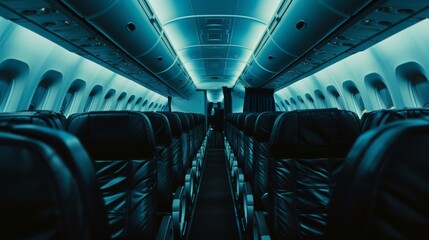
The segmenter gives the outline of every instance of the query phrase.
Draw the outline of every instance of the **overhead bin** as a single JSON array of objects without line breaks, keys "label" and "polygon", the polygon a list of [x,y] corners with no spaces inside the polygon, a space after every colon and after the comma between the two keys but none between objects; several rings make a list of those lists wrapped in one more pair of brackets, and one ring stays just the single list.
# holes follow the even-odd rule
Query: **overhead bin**
[{"label": "overhead bin", "polygon": [[157,76],[167,84],[173,87],[184,83],[175,83],[174,79],[184,70],[177,64],[176,57],[165,42],[162,33],[162,28],[152,21],[145,11],[151,11],[138,0],[129,0],[125,1],[119,0],[114,1],[98,0],[94,1],[74,0],[61,0],[68,6],[89,23],[151,72]]},{"label": "overhead bin", "polygon": [[156,75],[165,80],[171,80],[177,77],[177,75],[183,71],[181,67],[178,64],[177,60],[173,62],[173,64],[164,70],[157,73],[156,74]]},{"label": "overhead bin", "polygon": [[[280,22],[268,38],[264,46],[254,59],[260,64],[254,64],[248,68],[253,74],[268,81],[270,79],[265,77],[264,72],[261,68],[277,73],[281,71],[307,52],[345,22],[350,17],[368,4],[371,0],[355,0],[347,1],[325,0],[317,0],[310,3],[307,1],[292,1]],[[249,81],[246,75],[244,80]]]}]

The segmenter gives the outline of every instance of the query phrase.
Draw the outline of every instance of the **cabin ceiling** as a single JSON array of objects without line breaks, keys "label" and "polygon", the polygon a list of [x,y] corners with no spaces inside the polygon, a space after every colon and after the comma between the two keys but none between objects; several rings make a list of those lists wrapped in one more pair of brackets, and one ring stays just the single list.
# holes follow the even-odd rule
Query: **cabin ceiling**
[{"label": "cabin ceiling", "polygon": [[232,87],[238,82],[245,87],[262,87],[280,89],[352,54],[365,49],[399,31],[429,16],[427,0],[404,1],[400,0],[385,0],[381,1],[359,0],[342,1],[328,0],[204,0],[183,0],[179,1],[165,0],[56,0],[0,0],[0,15],[42,35],[67,49],[125,76],[162,95],[187,98],[197,89],[219,91],[223,86]]}]

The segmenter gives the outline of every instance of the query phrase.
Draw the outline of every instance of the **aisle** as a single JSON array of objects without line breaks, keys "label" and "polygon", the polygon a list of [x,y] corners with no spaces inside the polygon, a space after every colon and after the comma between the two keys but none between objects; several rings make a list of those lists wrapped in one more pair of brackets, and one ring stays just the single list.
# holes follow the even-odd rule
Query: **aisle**
[{"label": "aisle", "polygon": [[222,143],[223,135],[217,134],[218,145],[215,146],[213,137],[208,141],[209,143],[206,152],[206,159],[205,166],[203,170],[202,180],[199,195],[196,204],[194,216],[192,221],[189,235],[189,239],[193,240],[206,239],[240,239],[236,219],[226,165],[225,158],[225,153]]}]

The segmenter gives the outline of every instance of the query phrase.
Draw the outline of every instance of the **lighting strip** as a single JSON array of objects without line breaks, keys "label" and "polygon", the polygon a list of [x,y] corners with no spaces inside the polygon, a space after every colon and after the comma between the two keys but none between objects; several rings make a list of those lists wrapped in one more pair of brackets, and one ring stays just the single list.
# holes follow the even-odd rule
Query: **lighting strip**
[{"label": "lighting strip", "polygon": [[[236,80],[229,81],[229,85],[234,86],[239,77],[253,58],[255,51],[263,38],[272,22],[277,19],[281,9],[285,2],[291,2],[286,0],[264,1],[264,4],[273,4],[269,7],[257,8],[254,9],[262,9],[259,11],[264,11],[263,13],[255,14],[255,16],[272,16],[268,22],[252,16],[228,14],[202,14],[179,16],[168,19],[168,15],[175,9],[180,9],[179,7],[175,8],[169,7],[165,5],[166,0],[144,0],[154,14],[153,18],[156,18],[162,26],[162,30],[173,48],[180,62],[185,63],[182,65],[196,86],[203,83],[210,82],[203,79],[198,79],[200,75],[195,73],[195,69],[205,70],[205,68],[195,68],[190,63],[197,60],[209,59],[218,60],[220,58],[208,58],[188,59],[183,55],[183,50],[193,47],[202,47],[206,46],[213,47],[219,46],[236,47],[246,49],[252,54],[247,54],[241,59],[236,59],[228,58],[223,60],[230,61],[237,61],[241,63],[236,72],[241,72],[236,76],[232,77]],[[241,39],[240,42],[246,43],[254,41],[257,42],[250,48],[244,45],[230,44],[207,44],[183,46],[178,49],[179,44],[186,42],[186,38],[178,36],[174,33],[179,30],[177,29],[172,30],[166,26],[170,24],[181,20],[201,18],[222,18],[245,19],[262,24],[264,29],[256,37],[255,34],[251,35],[250,39]]]}]

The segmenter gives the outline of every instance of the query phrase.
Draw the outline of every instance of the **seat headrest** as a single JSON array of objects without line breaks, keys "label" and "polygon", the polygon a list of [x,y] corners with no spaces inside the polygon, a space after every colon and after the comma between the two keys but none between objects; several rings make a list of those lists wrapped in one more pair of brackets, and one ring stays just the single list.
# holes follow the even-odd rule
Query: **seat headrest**
[{"label": "seat headrest", "polygon": [[171,142],[172,138],[171,134],[170,125],[167,117],[162,114],[154,112],[143,112],[148,118],[150,120],[153,130],[155,137],[157,147],[158,146],[168,146]]},{"label": "seat headrest", "polygon": [[172,138],[177,138],[181,136],[182,134],[182,129],[181,122],[179,117],[176,113],[170,112],[158,112],[160,113],[167,117],[167,118],[169,122]]},{"label": "seat headrest", "polygon": [[191,128],[190,129],[190,124],[189,120],[187,116],[187,114],[180,112],[173,112],[176,113],[179,117],[181,122],[182,132],[189,132]]},{"label": "seat headrest", "polygon": [[188,118],[189,122],[189,126],[191,130],[194,129],[195,125],[195,120],[193,114],[189,113],[185,113]]},{"label": "seat headrest", "polygon": [[64,129],[64,124],[65,118],[62,114],[47,110],[43,110],[29,111],[25,111],[0,113],[0,123],[7,124],[33,124],[43,126],[45,126],[56,129]]},{"label": "seat headrest", "polygon": [[270,138],[271,133],[274,123],[276,119],[282,112],[265,112],[260,114],[257,118],[255,123],[254,134],[254,139],[258,142],[268,142]]},{"label": "seat headrest", "polygon": [[270,150],[271,156],[275,158],[296,157],[308,158],[315,157],[345,157],[353,144],[360,133],[360,121],[357,115],[353,112],[344,110],[332,109],[319,109],[315,110],[307,110],[287,112],[278,117],[274,125],[270,140]]},{"label": "seat headrest", "polygon": [[247,136],[252,137],[254,133],[255,124],[258,116],[261,114],[259,113],[251,113],[246,116],[244,124],[244,132]]},{"label": "seat headrest", "polygon": [[354,240],[363,239],[419,239],[427,233],[429,220],[427,204],[429,200],[429,190],[427,186],[429,182],[429,151],[427,151],[429,139],[429,122],[425,120],[414,120],[399,121],[367,132],[359,137],[347,157],[338,179],[338,184],[334,190],[329,206],[328,231],[329,239],[350,239]]},{"label": "seat headrest", "polygon": [[396,110],[392,110],[380,109],[381,110],[377,110],[365,113],[362,117],[361,122],[361,126],[362,132],[381,126],[391,122],[407,118]]},{"label": "seat headrest", "polygon": [[248,115],[252,113],[247,112],[245,113],[241,113],[238,118],[237,123],[237,128],[240,130],[244,130],[245,120],[247,116]]},{"label": "seat headrest", "polygon": [[68,119],[68,131],[77,136],[80,140],[94,161],[96,159],[114,160],[143,159],[153,157],[155,152],[155,140],[154,135],[150,121],[143,113],[127,111],[103,111],[101,112],[90,112],[71,115]]}]

